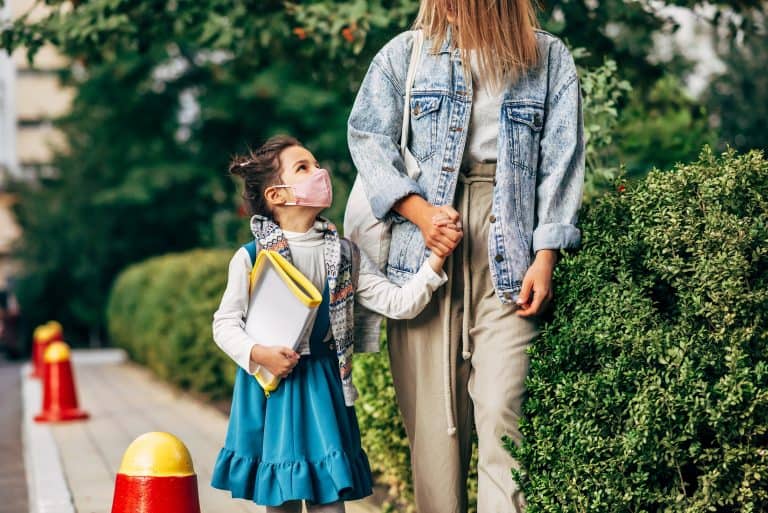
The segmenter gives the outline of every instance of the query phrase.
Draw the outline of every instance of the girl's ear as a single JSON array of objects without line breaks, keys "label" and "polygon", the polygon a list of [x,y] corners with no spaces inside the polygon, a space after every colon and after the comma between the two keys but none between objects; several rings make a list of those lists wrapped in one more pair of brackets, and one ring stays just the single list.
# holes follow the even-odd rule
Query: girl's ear
[{"label": "girl's ear", "polygon": [[280,187],[270,186],[265,189],[264,193],[264,197],[267,203],[270,208],[274,206],[284,205],[288,200],[286,196],[287,192],[285,188]]}]

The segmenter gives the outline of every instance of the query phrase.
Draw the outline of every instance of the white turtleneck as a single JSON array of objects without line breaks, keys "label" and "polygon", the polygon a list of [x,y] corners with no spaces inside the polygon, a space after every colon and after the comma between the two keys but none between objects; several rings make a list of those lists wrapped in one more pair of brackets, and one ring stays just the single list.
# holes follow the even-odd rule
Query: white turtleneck
[{"label": "white turtleneck", "polygon": [[[230,260],[227,284],[220,305],[213,318],[213,337],[218,346],[241,367],[250,373],[254,372],[255,368],[250,356],[252,346],[258,343],[258,337],[252,337],[243,329],[249,299],[248,290],[248,279],[253,264],[246,248],[240,248]],[[447,281],[445,273],[436,274],[426,260],[413,278],[401,288],[383,276],[366,270],[376,268],[373,264],[362,264],[355,296],[356,302],[372,311],[393,319],[408,319],[417,316],[428,304],[434,291]],[[293,263],[320,291],[324,290],[326,278],[323,233],[315,227],[304,233],[282,231],[289,245]],[[308,347],[296,348],[300,353],[308,354]],[[368,258],[362,252],[360,258]]]}]

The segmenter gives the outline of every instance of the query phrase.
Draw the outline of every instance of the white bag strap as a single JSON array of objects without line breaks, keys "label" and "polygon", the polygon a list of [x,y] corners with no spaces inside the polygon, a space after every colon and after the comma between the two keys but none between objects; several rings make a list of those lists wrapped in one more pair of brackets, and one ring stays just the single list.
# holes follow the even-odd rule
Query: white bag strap
[{"label": "white bag strap", "polygon": [[417,69],[419,64],[424,38],[422,30],[418,29],[414,31],[414,37],[411,56],[406,77],[406,83],[405,98],[403,110],[403,119],[400,146],[401,154],[405,160],[405,153],[407,149],[408,138],[410,119],[410,106],[411,92]]}]

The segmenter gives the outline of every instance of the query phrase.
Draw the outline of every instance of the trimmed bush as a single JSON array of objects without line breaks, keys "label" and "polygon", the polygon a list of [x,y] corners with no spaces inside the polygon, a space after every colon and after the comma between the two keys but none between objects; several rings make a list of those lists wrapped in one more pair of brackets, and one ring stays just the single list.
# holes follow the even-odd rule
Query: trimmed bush
[{"label": "trimmed bush", "polygon": [[162,378],[183,388],[208,395],[214,399],[230,397],[237,366],[213,343],[211,325],[213,313],[217,308],[226,283],[228,263],[233,252],[217,250],[196,250],[190,252],[160,256],[129,267],[118,277],[112,290],[107,308],[108,328],[112,343],[127,350],[132,359],[146,365]]},{"label": "trimmed bush", "polygon": [[528,512],[768,512],[768,163],[758,151],[740,156],[730,151],[718,157],[706,148],[696,163],[678,166],[671,172],[654,171],[637,184],[621,184],[617,191],[596,202],[583,216],[583,249],[563,259],[556,272],[555,314],[532,349],[522,447],[508,447],[526,469],[517,473],[528,500]]}]

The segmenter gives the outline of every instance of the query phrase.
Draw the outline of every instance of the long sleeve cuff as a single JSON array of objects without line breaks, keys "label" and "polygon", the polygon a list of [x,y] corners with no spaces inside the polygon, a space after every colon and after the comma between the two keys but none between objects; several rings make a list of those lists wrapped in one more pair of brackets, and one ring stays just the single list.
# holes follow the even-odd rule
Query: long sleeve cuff
[{"label": "long sleeve cuff", "polygon": [[386,186],[386,194],[382,194],[375,192],[368,194],[368,197],[371,209],[375,217],[381,220],[391,220],[395,222],[404,222],[404,218],[392,210],[395,204],[408,196],[414,194],[425,197],[424,193],[416,182],[407,176],[401,176],[394,180],[389,180]]},{"label": "long sleeve cuff", "polygon": [[579,247],[581,240],[581,235],[580,230],[571,224],[550,223],[538,226],[534,231],[533,236],[533,252],[543,249],[567,249]]},{"label": "long sleeve cuff", "polygon": [[433,269],[428,260],[425,260],[416,274],[414,279],[421,281],[433,291],[438,289],[441,286],[446,283],[448,279],[445,272],[442,268],[438,274]]}]

